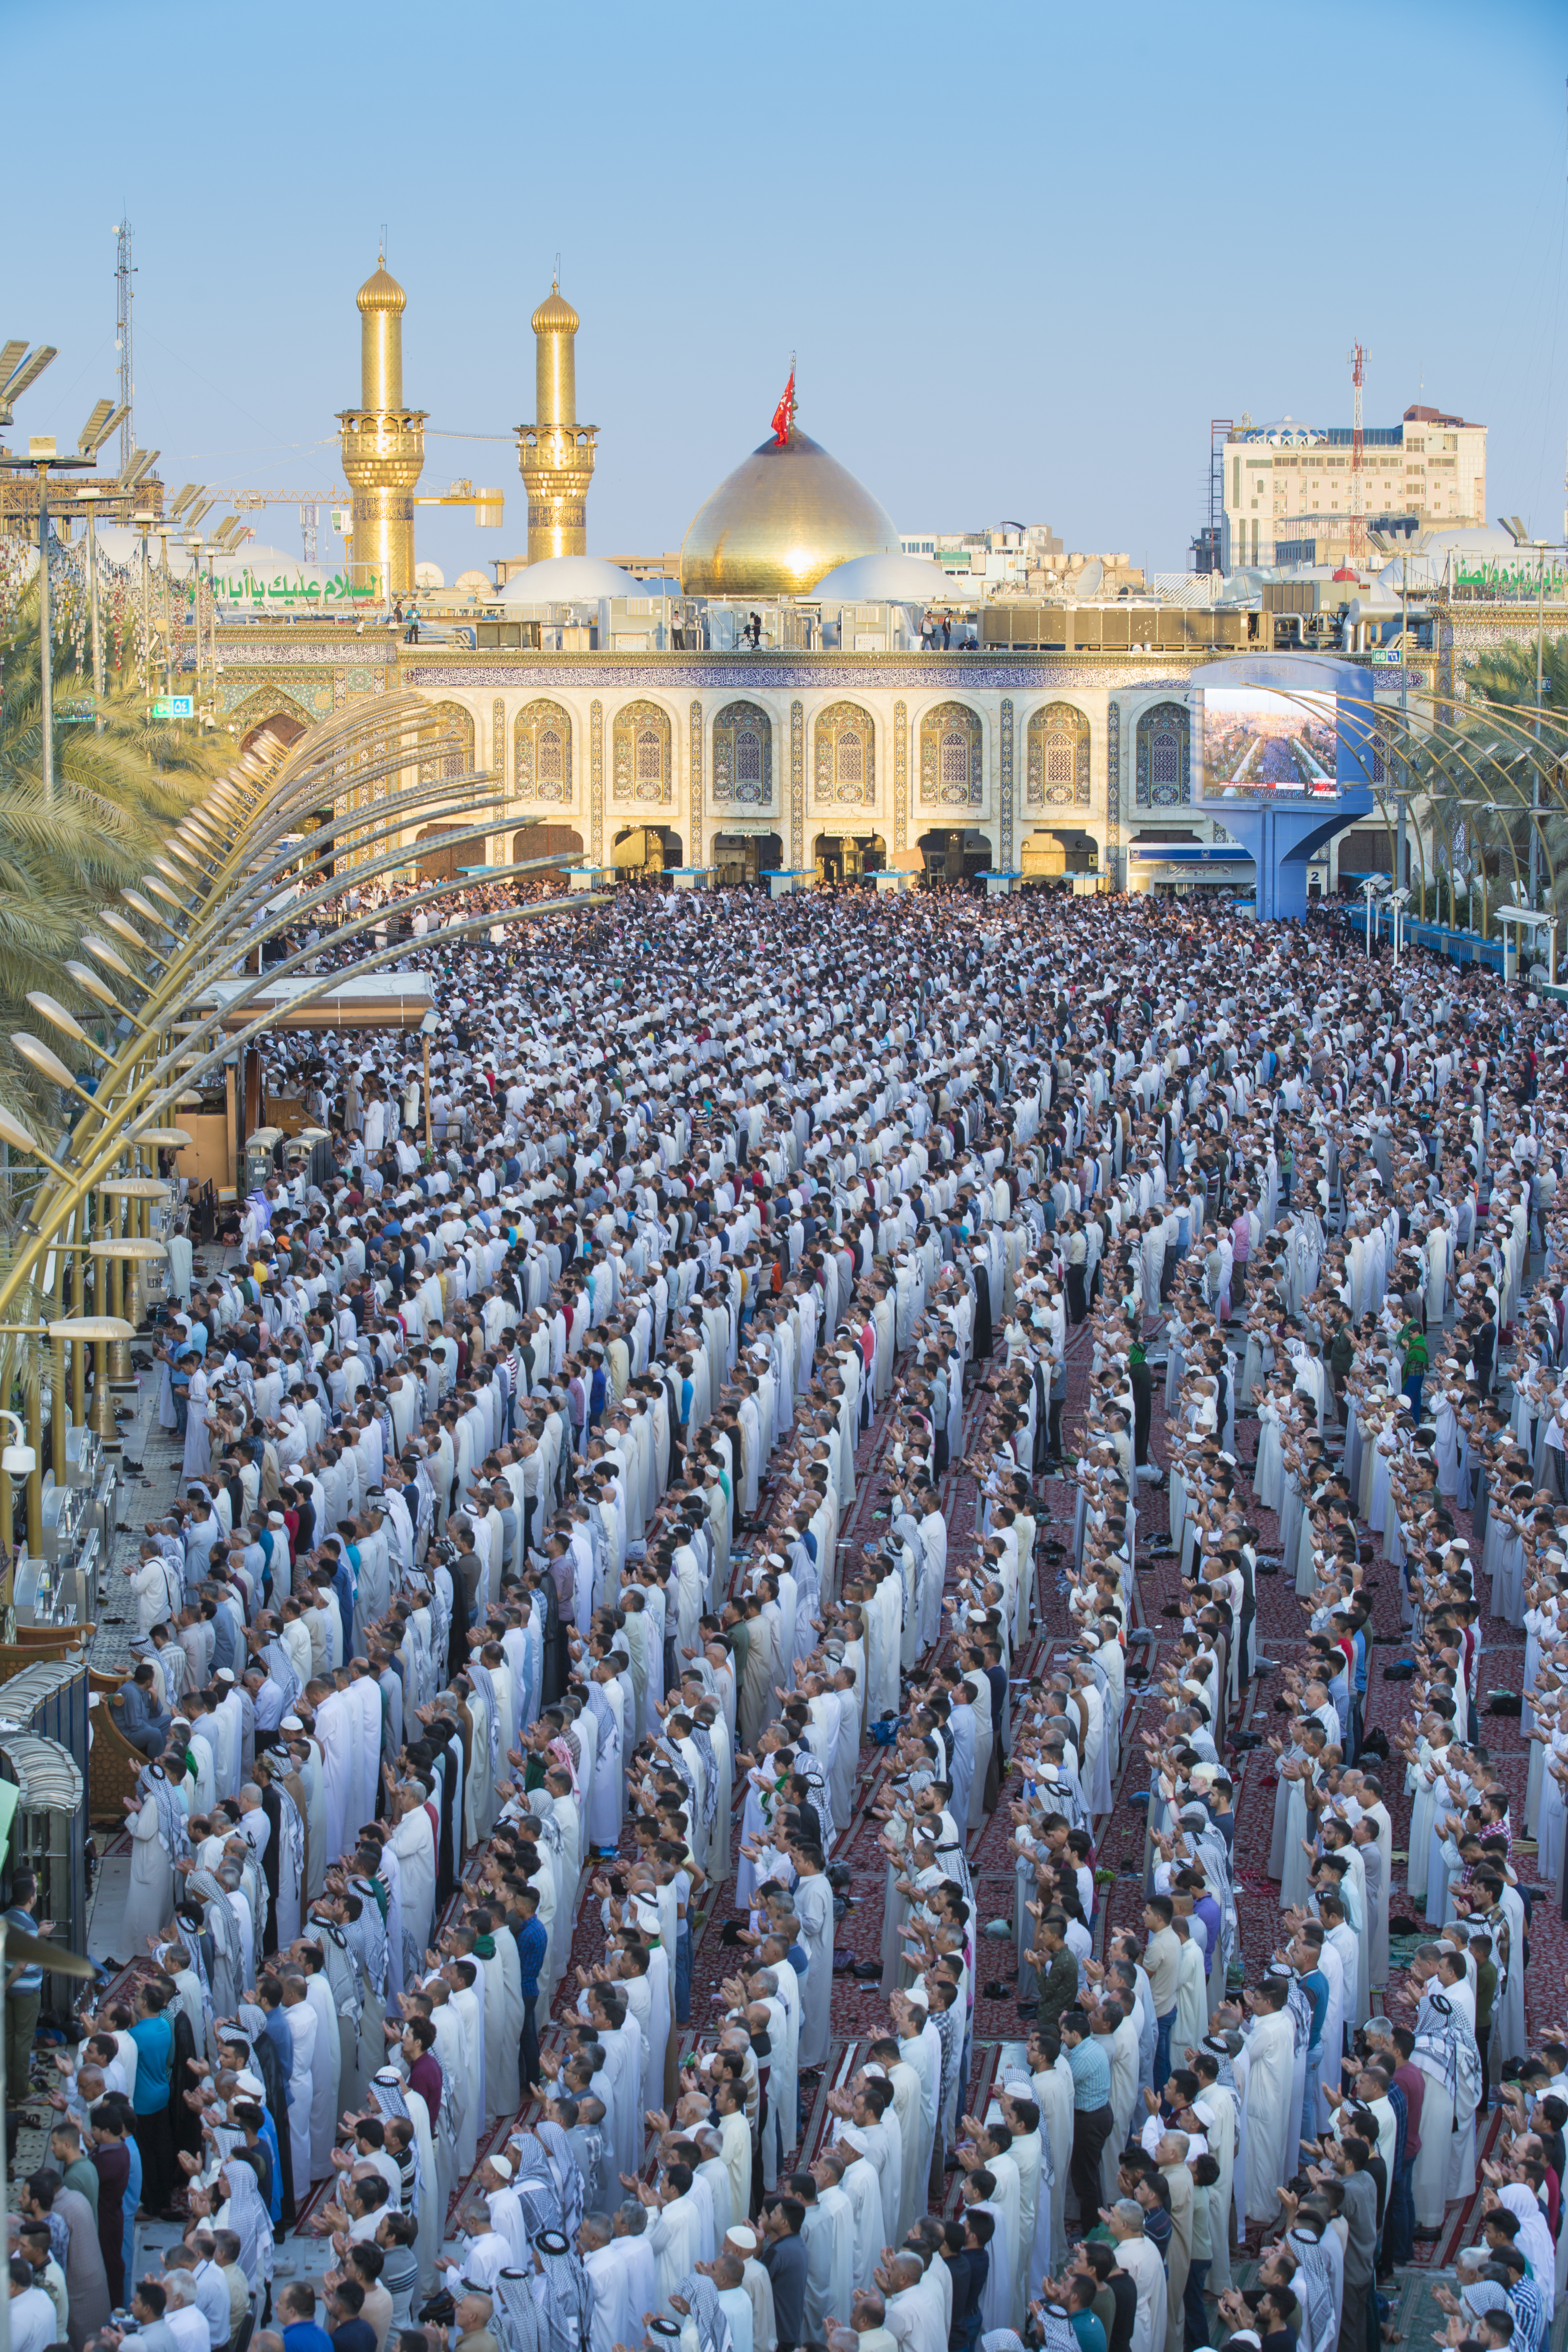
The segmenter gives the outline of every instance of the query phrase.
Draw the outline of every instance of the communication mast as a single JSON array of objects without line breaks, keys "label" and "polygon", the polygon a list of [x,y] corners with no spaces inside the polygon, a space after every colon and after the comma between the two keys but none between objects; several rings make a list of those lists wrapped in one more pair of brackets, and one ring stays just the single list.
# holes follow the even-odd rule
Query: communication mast
[{"label": "communication mast", "polygon": [[117,349],[119,355],[119,399],[122,413],[121,427],[121,468],[122,476],[129,471],[136,446],[132,409],[133,393],[132,319],[133,297],[132,229],[127,219],[116,226],[117,246],[116,280],[117,300]]},{"label": "communication mast", "polygon": [[1357,341],[1347,354],[1347,362],[1352,367],[1353,409],[1350,491],[1349,551],[1352,566],[1359,566],[1366,557],[1366,524],[1363,419],[1363,399],[1366,355],[1364,348]]}]

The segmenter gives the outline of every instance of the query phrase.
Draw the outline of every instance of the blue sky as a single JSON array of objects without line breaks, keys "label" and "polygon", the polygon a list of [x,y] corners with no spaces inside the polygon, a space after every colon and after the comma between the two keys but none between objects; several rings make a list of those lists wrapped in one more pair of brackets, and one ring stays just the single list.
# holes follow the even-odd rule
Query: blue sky
[{"label": "blue sky", "polygon": [[[405,287],[405,396],[431,412],[423,489],[463,475],[506,488],[505,528],[479,532],[461,512],[424,510],[418,546],[447,572],[524,547],[527,519],[509,429],[533,411],[532,312],[561,250],[563,289],[579,310],[578,413],[602,428],[588,541],[597,554],[674,548],[716,480],[762,439],[795,349],[802,426],[863,478],[904,530],[1048,520],[1070,545],[1178,567],[1203,511],[1211,415],[1350,421],[1349,343],[1369,346],[1367,422],[1390,423],[1417,396],[1489,425],[1489,508],[1562,532],[1568,362],[1564,101],[1568,16],[1560,6],[1326,0],[1308,12],[1185,5],[909,6],[537,9],[323,5],[110,6],[5,0],[7,81],[66,98],[7,114],[8,184],[41,201],[8,240],[0,331],[58,343],[61,355],[17,412],[18,429],[75,435],[96,395],[114,390],[113,225],[126,212],[136,227],[136,423],[168,480],[326,491],[342,483],[332,418],[358,397],[357,289],[388,223],[388,264]],[[256,517],[258,535],[297,548],[293,515]]]}]

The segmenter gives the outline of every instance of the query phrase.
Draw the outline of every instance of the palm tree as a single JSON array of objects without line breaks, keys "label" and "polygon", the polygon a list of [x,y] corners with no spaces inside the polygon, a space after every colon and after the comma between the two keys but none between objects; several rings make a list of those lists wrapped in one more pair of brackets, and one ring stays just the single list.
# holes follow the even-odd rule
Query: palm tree
[{"label": "palm tree", "polygon": [[[1537,696],[1535,647],[1526,643],[1507,644],[1485,653],[1467,670],[1471,723],[1484,738],[1488,757],[1505,787],[1500,801],[1511,797],[1521,810],[1529,804],[1537,771],[1545,816],[1541,828],[1551,880],[1550,895],[1554,904],[1568,901],[1568,635],[1544,639],[1542,650],[1542,687]],[[1488,723],[1488,709],[1510,714],[1502,728]],[[1528,819],[1519,827],[1528,865]]]},{"label": "palm tree", "polygon": [[98,908],[116,903],[121,887],[138,884],[168,831],[196,801],[221,762],[216,748],[143,720],[140,697],[129,691],[98,702],[96,724],[56,722],[53,793],[46,800],[42,772],[43,723],[37,581],[0,624],[0,1100],[39,1102],[39,1082],[8,1049],[8,1033],[32,1024],[24,1000],[28,990],[45,990],[91,1020],[102,1018],[64,969]]}]

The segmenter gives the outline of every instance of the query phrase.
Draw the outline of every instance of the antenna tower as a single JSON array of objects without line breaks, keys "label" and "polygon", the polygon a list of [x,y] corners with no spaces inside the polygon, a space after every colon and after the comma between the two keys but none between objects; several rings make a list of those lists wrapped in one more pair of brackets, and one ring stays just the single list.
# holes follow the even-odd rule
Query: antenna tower
[{"label": "antenna tower", "polygon": [[1366,354],[1364,348],[1357,341],[1346,357],[1352,369],[1353,407],[1350,492],[1349,551],[1352,566],[1361,565],[1367,556],[1363,421],[1363,391]]},{"label": "antenna tower", "polygon": [[119,355],[119,397],[123,412],[120,436],[121,476],[129,471],[136,446],[132,410],[133,393],[132,354],[132,313],[133,295],[132,228],[129,221],[122,219],[117,226],[116,293],[117,297],[117,348]]}]

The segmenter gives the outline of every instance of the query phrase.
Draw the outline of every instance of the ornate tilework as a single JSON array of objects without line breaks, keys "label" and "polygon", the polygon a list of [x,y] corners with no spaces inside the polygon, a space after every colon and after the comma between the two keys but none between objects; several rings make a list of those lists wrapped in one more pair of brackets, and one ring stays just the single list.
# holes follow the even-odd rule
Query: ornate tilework
[{"label": "ornate tilework", "polygon": [[[440,779],[458,779],[471,772],[475,764],[475,724],[472,715],[461,706],[447,701],[435,705],[430,713],[431,729],[451,742],[437,754],[421,759],[419,769],[419,782],[428,783]],[[443,824],[448,825],[457,820],[453,816],[443,817]]]},{"label": "ornate tilework", "polygon": [[815,724],[815,764],[814,803],[818,807],[833,805],[875,806],[875,728],[870,713],[854,702],[841,701],[827,705],[816,717]]},{"label": "ornate tilework", "polygon": [[[703,719],[701,701],[693,698],[689,710],[689,727],[690,861],[694,866],[704,865],[703,747]],[[717,787],[717,753],[715,766],[715,799],[719,797]]]},{"label": "ornate tilework", "polygon": [[570,803],[574,796],[572,717],[561,704],[546,698],[526,703],[514,722],[514,789],[521,800]]},{"label": "ornate tilework", "polygon": [[641,698],[622,706],[615,714],[612,731],[613,757],[612,799],[618,803],[668,805],[672,802],[671,730],[668,714],[656,703]]},{"label": "ornate tilework", "polygon": [[920,722],[920,803],[923,806],[980,807],[984,803],[984,742],[982,723],[977,713],[966,704],[947,700],[925,711]]},{"label": "ornate tilework", "polygon": [[790,864],[793,871],[803,871],[805,850],[805,720],[803,701],[797,698],[791,702],[790,798],[791,818]]},{"label": "ornate tilework", "polygon": [[605,805],[604,773],[604,714],[602,702],[595,698],[590,704],[590,782],[591,858],[596,866],[604,863],[604,825]]},{"label": "ornate tilework", "polygon": [[307,726],[332,710],[331,686],[320,683],[297,684],[291,690],[281,690],[273,683],[260,688],[245,680],[233,681],[220,676],[217,706],[219,718],[243,736],[273,714],[283,714]]},{"label": "ornate tilework", "polygon": [[906,702],[900,698],[894,704],[894,852],[896,856],[906,849],[909,807],[908,712]]},{"label": "ornate tilework", "polygon": [[[225,667],[273,667],[279,665],[279,639],[261,631],[223,629],[220,635]],[[301,642],[290,628],[288,653],[281,657],[290,667],[305,666],[335,668],[342,663],[342,639],[334,632],[331,642]],[[388,655],[395,652],[397,640],[390,635],[384,642]],[[374,649],[374,639],[369,635],[362,642],[368,650]],[[462,682],[473,684],[473,672],[469,672]]]},{"label": "ornate tilework", "polygon": [[1014,703],[1011,697],[1004,697],[1000,704],[999,741],[1000,856],[1002,871],[1013,871],[1015,820]]},{"label": "ornate tilework", "polygon": [[1167,701],[1156,705],[1141,715],[1136,729],[1135,802],[1138,808],[1155,808],[1191,804],[1192,800],[1190,715],[1184,705]]},{"label": "ornate tilework", "polygon": [[771,718],[757,704],[743,700],[726,704],[713,719],[713,797],[716,804],[768,808],[773,803],[773,747]]},{"label": "ornate tilework", "polygon": [[1090,726],[1087,715],[1072,705],[1058,701],[1045,706],[1031,714],[1026,730],[1026,806],[1032,811],[1058,806],[1089,806],[1090,803]]},{"label": "ornate tilework", "polygon": [[1107,862],[1110,868],[1113,884],[1120,885],[1121,841],[1121,793],[1120,752],[1121,714],[1118,699],[1113,696],[1108,699],[1107,724],[1107,806],[1106,836]]},{"label": "ornate tilework", "polygon": [[491,771],[495,782],[504,790],[507,772],[505,706],[503,699],[498,697],[493,700],[491,719]]},{"label": "ornate tilework", "polygon": [[711,655],[625,654],[568,656],[472,657],[468,665],[411,660],[400,667],[399,682],[414,689],[487,688],[493,684],[530,686],[535,688],[622,689],[634,681],[656,677],[673,693],[710,688],[728,694],[748,680],[781,690],[838,690],[864,679],[867,686],[913,693],[1098,688],[1181,691],[1190,669],[1214,657],[1207,649],[1194,652],[1187,669],[1173,675],[1172,656],[969,655],[960,663],[928,656],[773,654]]}]

